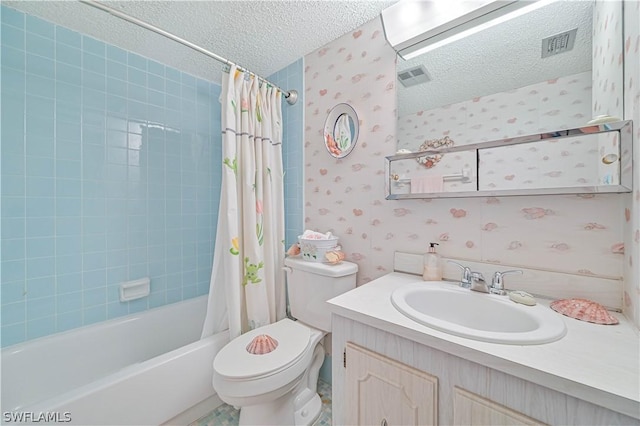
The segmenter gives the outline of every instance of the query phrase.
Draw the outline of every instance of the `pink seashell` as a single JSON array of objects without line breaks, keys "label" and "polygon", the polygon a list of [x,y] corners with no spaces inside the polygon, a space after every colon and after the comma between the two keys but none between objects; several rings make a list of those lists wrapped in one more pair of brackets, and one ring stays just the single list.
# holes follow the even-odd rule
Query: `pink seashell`
[{"label": "pink seashell", "polygon": [[337,264],[341,262],[346,258],[346,256],[344,252],[337,250],[333,250],[335,251],[328,251],[325,253],[325,257],[327,261],[327,263],[333,264]]},{"label": "pink seashell", "polygon": [[598,303],[587,299],[564,299],[555,301],[550,304],[550,308],[566,316],[576,319],[597,324],[612,325],[618,324],[620,322],[607,311],[605,307]]},{"label": "pink seashell", "polygon": [[246,350],[250,353],[256,355],[261,355],[266,354],[271,352],[277,348],[278,344],[277,340],[266,334],[262,334],[257,336],[247,345]]},{"label": "pink seashell", "polygon": [[300,254],[300,248],[298,243],[294,243],[287,251],[286,254],[290,256],[296,256]]}]

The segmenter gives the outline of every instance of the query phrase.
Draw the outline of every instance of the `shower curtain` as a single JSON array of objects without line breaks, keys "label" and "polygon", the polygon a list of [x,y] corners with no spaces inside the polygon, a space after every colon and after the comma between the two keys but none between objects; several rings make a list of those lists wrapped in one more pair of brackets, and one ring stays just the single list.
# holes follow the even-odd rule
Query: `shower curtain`
[{"label": "shower curtain", "polygon": [[219,212],[207,312],[202,334],[203,338],[228,328],[231,339],[251,329],[277,321],[285,316],[285,300],[283,262],[284,258],[284,199],[283,190],[281,94],[279,90],[232,66],[227,77],[223,75],[221,100],[222,108],[222,179]]}]

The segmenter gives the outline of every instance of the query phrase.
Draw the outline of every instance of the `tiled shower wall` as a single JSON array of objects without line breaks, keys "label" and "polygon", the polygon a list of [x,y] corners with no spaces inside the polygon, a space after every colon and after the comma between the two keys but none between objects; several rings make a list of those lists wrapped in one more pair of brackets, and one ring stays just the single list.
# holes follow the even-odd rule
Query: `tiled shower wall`
[{"label": "tiled shower wall", "polygon": [[272,82],[285,90],[296,90],[298,94],[298,101],[293,105],[289,105],[284,99],[282,103],[282,112],[284,125],[283,146],[283,166],[285,171],[284,182],[285,212],[285,249],[298,240],[297,236],[303,232],[303,173],[304,169],[303,156],[303,142],[304,86],[303,58],[302,58],[267,78]]},{"label": "tiled shower wall", "polygon": [[[215,147],[220,133],[219,86],[70,30],[2,6],[2,184],[1,263],[2,342],[3,346],[208,293],[219,194],[220,152]],[[123,281],[151,277],[151,296],[124,304],[119,301],[118,287]]]}]

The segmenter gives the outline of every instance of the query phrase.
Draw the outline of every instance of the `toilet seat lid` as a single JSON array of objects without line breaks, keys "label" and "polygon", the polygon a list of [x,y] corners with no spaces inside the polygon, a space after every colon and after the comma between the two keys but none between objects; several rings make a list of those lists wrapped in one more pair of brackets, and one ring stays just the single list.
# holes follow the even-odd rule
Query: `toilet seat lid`
[{"label": "toilet seat lid", "polygon": [[[213,367],[216,373],[229,379],[248,379],[272,374],[288,366],[299,359],[303,354],[309,343],[311,330],[307,326],[289,319],[284,319],[275,323],[253,330],[235,338],[219,351],[214,360]],[[266,333],[278,342],[276,349],[269,353],[258,355],[249,353],[246,348],[254,337]]]}]

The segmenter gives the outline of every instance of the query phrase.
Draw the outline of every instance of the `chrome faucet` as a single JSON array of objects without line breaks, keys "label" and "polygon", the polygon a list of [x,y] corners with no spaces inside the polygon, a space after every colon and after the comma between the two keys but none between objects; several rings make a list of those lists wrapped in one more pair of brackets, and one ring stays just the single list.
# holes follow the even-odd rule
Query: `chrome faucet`
[{"label": "chrome faucet", "polygon": [[490,290],[491,294],[506,295],[507,293],[504,287],[504,280],[503,276],[507,274],[523,274],[523,270],[509,270],[501,272],[499,271],[494,273]]},{"label": "chrome faucet", "polygon": [[487,284],[482,273],[478,272],[471,272],[470,277],[471,279],[470,290],[480,292],[486,293],[490,293],[490,288]]},{"label": "chrome faucet", "polygon": [[471,269],[457,262],[450,260],[446,261],[457,266],[462,270],[462,275],[459,286],[465,288],[475,291],[499,295],[506,295],[507,293],[504,286],[504,275],[509,274],[523,274],[523,270],[518,270],[498,271],[494,273],[491,284],[486,282],[482,273],[471,271]]},{"label": "chrome faucet", "polygon": [[464,288],[470,288],[471,286],[471,272],[470,268],[463,265],[457,262],[450,260],[446,261],[459,267],[462,271],[462,276],[459,285]]}]

